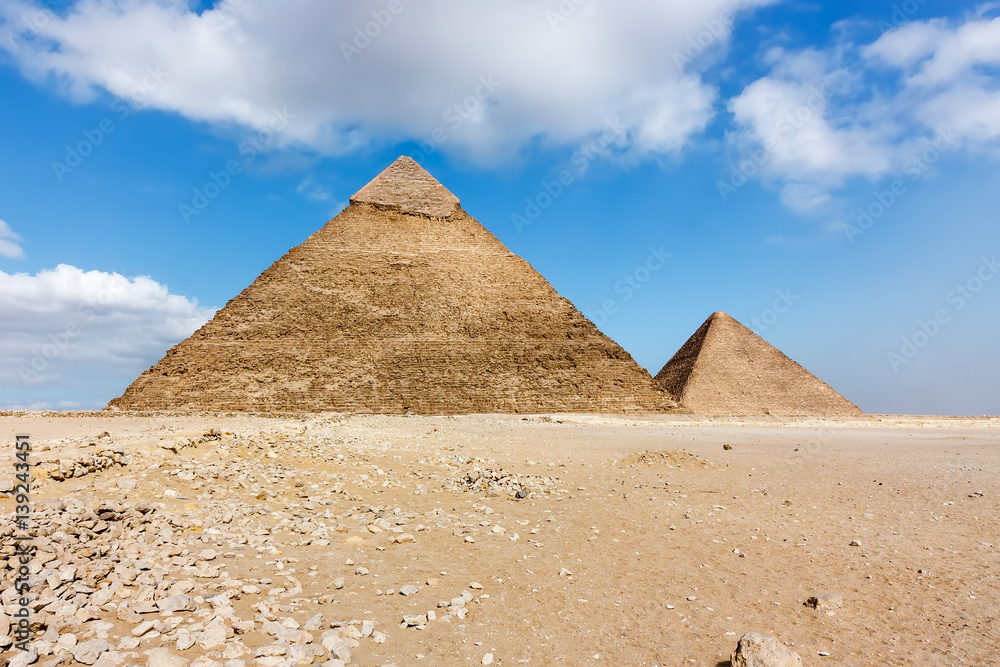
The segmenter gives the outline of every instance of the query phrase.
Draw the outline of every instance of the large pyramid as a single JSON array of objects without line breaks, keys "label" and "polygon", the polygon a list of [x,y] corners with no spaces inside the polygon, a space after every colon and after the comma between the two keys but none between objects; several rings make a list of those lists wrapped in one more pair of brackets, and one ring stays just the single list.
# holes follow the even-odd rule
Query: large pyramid
[{"label": "large pyramid", "polygon": [[676,405],[643,368],[564,299],[527,262],[518,257],[461,208],[457,198],[412,160],[403,156],[352,197],[349,207],[270,267],[195,334],[172,349],[108,406],[125,409],[281,412],[308,411],[445,414],[503,412],[658,412]]},{"label": "large pyramid", "polygon": [[863,414],[854,404],[733,318],[723,312],[715,312],[708,319],[657,374],[656,380],[686,408],[698,414],[743,416],[758,415],[797,416],[857,416]]}]

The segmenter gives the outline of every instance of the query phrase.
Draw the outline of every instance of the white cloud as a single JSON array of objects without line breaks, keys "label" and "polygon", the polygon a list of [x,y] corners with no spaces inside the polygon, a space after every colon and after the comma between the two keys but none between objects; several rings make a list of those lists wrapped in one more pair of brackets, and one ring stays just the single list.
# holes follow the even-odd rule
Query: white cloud
[{"label": "white cloud", "polygon": [[[568,147],[603,129],[606,119],[620,117],[630,129],[631,147],[638,152],[662,153],[678,150],[710,121],[715,91],[696,72],[674,64],[698,39],[695,54],[723,50],[729,39],[732,15],[776,0],[638,0],[623,4],[608,0],[472,2],[465,0],[388,0],[366,3],[299,0],[292,5],[264,0],[227,0],[198,16],[185,0],[80,0],[65,17],[51,16],[32,30],[37,37],[3,41],[26,73],[40,80],[57,79],[69,95],[83,100],[102,89],[128,99],[137,89],[147,104],[201,121],[232,122],[258,129],[266,128],[276,109],[286,109],[295,117],[283,134],[284,140],[334,153],[349,151],[373,142],[428,138],[437,127],[447,133],[443,150],[459,152],[483,162],[505,159],[536,140]],[[27,0],[0,0],[0,11],[15,29],[28,10]],[[576,9],[555,22],[550,13],[561,7]],[[447,112],[464,104],[461,122]],[[402,8],[394,15],[385,8]],[[464,103],[479,100],[473,109]]]},{"label": "white cloud", "polygon": [[772,50],[765,59],[771,68],[768,75],[748,85],[729,105],[738,127],[731,137],[734,149],[746,153],[766,149],[758,175],[781,190],[783,202],[795,212],[806,213],[825,208],[833,201],[829,193],[855,178],[873,181],[907,171],[914,157],[938,143],[936,152],[942,152],[940,137],[947,137],[945,150],[998,151],[1000,134],[1000,18],[986,18],[983,9],[955,25],[943,20],[915,21],[883,35],[870,45],[836,44],[825,51],[807,50],[795,52]]},{"label": "white cloud", "polygon": [[877,175],[889,167],[884,147],[885,139],[880,128],[868,126],[856,116],[850,123],[833,122],[830,96],[836,93],[837,81],[841,76],[839,71],[827,72],[820,76],[802,77],[786,66],[777,66],[770,76],[750,84],[730,105],[736,121],[750,132],[753,140],[768,148],[771,155],[768,166],[780,174],[795,174],[807,179],[835,183],[855,174]]},{"label": "white cloud", "polygon": [[169,347],[190,335],[212,317],[215,311],[200,306],[193,300],[170,293],[167,287],[147,277],[128,278],[121,275],[81,269],[64,264],[35,274],[0,272],[0,387],[0,406],[57,405],[80,402],[83,395],[89,407],[99,407],[115,396],[98,393],[121,391],[128,382],[159,359]]},{"label": "white cloud", "polygon": [[316,183],[313,176],[309,175],[296,188],[296,192],[303,197],[311,201],[322,202],[331,202],[335,199],[331,190]]},{"label": "white cloud", "polygon": [[781,192],[781,198],[784,205],[795,212],[802,214],[808,214],[821,208],[830,202],[831,196],[823,189],[807,183],[789,182],[783,188]]},{"label": "white cloud", "polygon": [[0,220],[0,257],[17,258],[21,258],[25,255],[20,244],[21,239],[19,235],[15,233],[5,221]]},{"label": "white cloud", "polygon": [[991,19],[979,16],[953,28],[942,19],[908,24],[887,33],[865,49],[866,55],[879,59],[898,68],[909,70],[908,83],[922,87],[953,83],[956,77],[974,76],[973,67],[980,65],[992,65],[1000,63],[1000,18]]},{"label": "white cloud", "polygon": [[995,68],[1000,67],[1000,18],[990,19],[979,15],[955,27],[941,20],[906,25],[885,35],[863,51],[874,63],[890,65],[903,73],[905,86],[899,100],[911,105],[916,118],[927,126],[936,127],[951,124],[958,135],[974,141],[990,141],[1000,138],[1000,79]]}]

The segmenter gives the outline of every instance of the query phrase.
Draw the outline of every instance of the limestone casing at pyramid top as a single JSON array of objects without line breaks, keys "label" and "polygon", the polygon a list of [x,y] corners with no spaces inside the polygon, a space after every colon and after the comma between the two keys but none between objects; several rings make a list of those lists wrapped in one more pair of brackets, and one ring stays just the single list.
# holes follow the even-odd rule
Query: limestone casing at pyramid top
[{"label": "limestone casing at pyramid top", "polygon": [[350,202],[375,205],[398,210],[402,212],[440,218],[449,217],[460,210],[460,200],[411,158],[402,155],[382,172],[350,198]]}]

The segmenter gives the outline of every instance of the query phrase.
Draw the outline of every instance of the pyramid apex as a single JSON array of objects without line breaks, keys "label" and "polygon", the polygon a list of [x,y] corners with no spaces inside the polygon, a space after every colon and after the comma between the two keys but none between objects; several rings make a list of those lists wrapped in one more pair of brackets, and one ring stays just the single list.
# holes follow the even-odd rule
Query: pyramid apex
[{"label": "pyramid apex", "polygon": [[403,212],[436,217],[448,217],[460,209],[460,200],[411,158],[406,156],[401,156],[350,198],[351,203],[363,203],[392,208]]}]

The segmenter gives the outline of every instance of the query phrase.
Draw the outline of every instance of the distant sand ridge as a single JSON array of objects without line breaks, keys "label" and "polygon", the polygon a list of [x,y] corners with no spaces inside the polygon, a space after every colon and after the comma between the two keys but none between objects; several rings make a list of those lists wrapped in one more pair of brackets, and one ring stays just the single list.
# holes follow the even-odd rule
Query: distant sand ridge
[{"label": "distant sand ridge", "polygon": [[626,351],[603,334],[539,274],[461,208],[459,199],[410,158],[401,157],[353,196],[349,207],[270,267],[195,334],[172,349],[109,404],[110,409],[283,412],[331,411],[399,414],[535,413],[550,412],[639,413],[686,411],[717,415],[793,415],[850,416],[863,414],[853,404],[727,315],[715,313],[653,379]]}]

